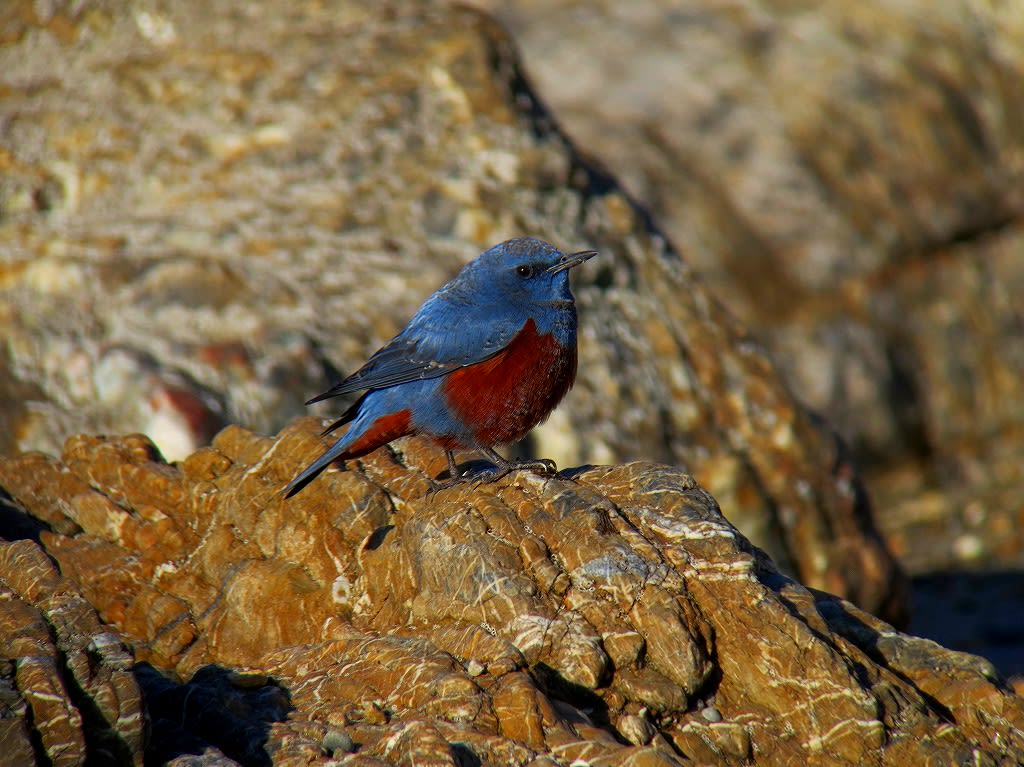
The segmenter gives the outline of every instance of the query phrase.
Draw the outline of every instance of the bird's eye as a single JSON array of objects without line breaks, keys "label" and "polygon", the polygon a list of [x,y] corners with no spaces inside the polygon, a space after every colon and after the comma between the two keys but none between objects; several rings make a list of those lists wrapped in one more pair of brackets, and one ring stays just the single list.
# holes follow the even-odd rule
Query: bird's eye
[{"label": "bird's eye", "polygon": [[534,275],[534,270],[532,265],[525,264],[517,267],[516,272],[520,277],[524,278],[528,278]]}]

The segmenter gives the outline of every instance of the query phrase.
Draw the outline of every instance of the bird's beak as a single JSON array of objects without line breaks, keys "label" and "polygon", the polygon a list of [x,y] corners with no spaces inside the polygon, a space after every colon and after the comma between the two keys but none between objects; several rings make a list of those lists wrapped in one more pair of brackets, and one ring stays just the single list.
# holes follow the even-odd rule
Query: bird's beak
[{"label": "bird's beak", "polygon": [[598,254],[596,250],[587,250],[563,256],[560,261],[546,270],[550,274],[555,274],[572,268],[579,265]]}]

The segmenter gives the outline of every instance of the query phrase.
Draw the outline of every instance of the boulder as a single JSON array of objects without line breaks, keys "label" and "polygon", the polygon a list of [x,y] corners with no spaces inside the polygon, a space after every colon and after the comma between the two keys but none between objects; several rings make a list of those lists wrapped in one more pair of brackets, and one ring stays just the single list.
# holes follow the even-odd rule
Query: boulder
[{"label": "boulder", "polygon": [[[807,588],[783,574],[726,519],[712,496],[679,469],[652,463],[578,467],[547,477],[519,470],[499,480],[442,487],[433,481],[447,465],[443,451],[422,439],[408,438],[328,472],[291,500],[281,494],[288,480],[325,446],[315,419],[300,419],[272,439],[232,426],[177,466],[168,465],[146,437],[72,437],[59,460],[34,453],[0,461],[0,485],[27,519],[50,520],[37,538],[5,545],[38,563],[51,556],[68,582],[145,665],[135,670],[155,722],[170,722],[179,751],[167,745],[168,729],[154,726],[161,755],[201,763],[303,765],[345,757],[353,764],[541,764],[654,765],[1024,763],[1024,701],[1003,683],[989,662],[903,633],[838,597]],[[0,559],[0,583],[21,583],[18,560]]]}]

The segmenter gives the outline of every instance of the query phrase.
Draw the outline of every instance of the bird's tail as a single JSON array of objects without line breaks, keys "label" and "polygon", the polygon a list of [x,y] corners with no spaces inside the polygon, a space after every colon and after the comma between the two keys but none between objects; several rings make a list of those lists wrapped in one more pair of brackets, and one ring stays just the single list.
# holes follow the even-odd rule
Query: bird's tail
[{"label": "bird's tail", "polygon": [[352,409],[344,415],[339,423],[335,423],[324,432],[325,435],[341,424],[352,420],[350,427],[323,455],[299,474],[284,491],[285,498],[291,497],[302,489],[335,460],[357,458],[365,455],[395,439],[412,433],[411,410],[407,408],[394,412],[378,413],[380,408],[370,407],[359,412],[356,417],[352,418]]},{"label": "bird's tail", "polygon": [[348,446],[348,439],[339,440],[321,456],[298,475],[287,487],[284,492],[284,497],[289,498],[299,492],[333,462],[342,456]]}]

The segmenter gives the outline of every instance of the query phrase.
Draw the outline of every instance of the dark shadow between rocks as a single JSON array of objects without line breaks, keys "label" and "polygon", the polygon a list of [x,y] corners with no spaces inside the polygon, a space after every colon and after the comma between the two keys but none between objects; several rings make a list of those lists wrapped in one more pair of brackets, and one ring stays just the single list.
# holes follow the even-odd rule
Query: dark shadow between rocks
[{"label": "dark shadow between rocks", "polygon": [[[1024,673],[1024,572],[1017,570],[982,572],[948,572],[917,576],[912,581],[913,592],[912,617],[907,633],[930,640],[949,650],[979,656],[993,665],[1004,680]],[[880,634],[848,611],[840,598],[814,591],[818,609],[829,622],[831,628],[854,642],[882,665],[888,665],[877,648]]]},{"label": "dark shadow between rocks", "polygon": [[[82,732],[86,743],[87,767],[97,767],[101,765],[131,765],[133,761],[133,743],[126,741],[124,734],[117,729],[117,723],[108,720],[97,701],[88,691],[84,689],[72,671],[67,652],[63,649],[58,649],[60,661],[58,668],[67,694],[82,718]],[[103,661],[94,650],[89,651],[89,662],[91,666],[99,667],[103,666]],[[38,739],[38,732],[33,728],[33,737]],[[37,756],[46,752],[37,749]],[[37,763],[45,764],[50,762],[45,760]]]},{"label": "dark shadow between rocks", "polygon": [[459,742],[455,742],[451,744],[451,750],[454,761],[457,767],[481,767],[482,763],[478,755],[467,744]]},{"label": "dark shadow between rocks", "polygon": [[383,544],[389,532],[396,527],[393,525],[384,525],[375,529],[368,538],[365,544],[365,549],[370,551],[375,550]]},{"label": "dark shadow between rocks", "polygon": [[135,665],[135,674],[142,692],[149,717],[150,736],[145,754],[145,767],[157,767],[181,755],[200,755],[214,747],[246,767],[270,767],[272,759],[266,750],[271,724],[285,720],[292,707],[288,691],[271,678],[238,673],[217,665],[208,665],[199,669],[186,684],[169,678],[146,662]]},{"label": "dark shadow between rocks", "polygon": [[8,541],[27,540],[40,544],[40,534],[51,529],[46,523],[32,516],[12,499],[4,490],[0,489],[0,538]]},{"label": "dark shadow between rocks", "polygon": [[[541,691],[550,698],[559,710],[560,714],[572,724],[576,724],[581,716],[586,718],[589,722],[617,736],[616,730],[610,720],[607,705],[602,698],[592,690],[569,680],[548,664],[541,662],[530,667],[530,673]],[[559,701],[567,703],[571,710],[563,706],[557,706]]]},{"label": "dark shadow between rocks", "polygon": [[980,655],[992,662],[1005,677],[1024,675],[1024,570],[1001,570],[984,572],[943,572],[916,576],[912,580],[912,612],[909,632],[932,640],[950,649]]}]

